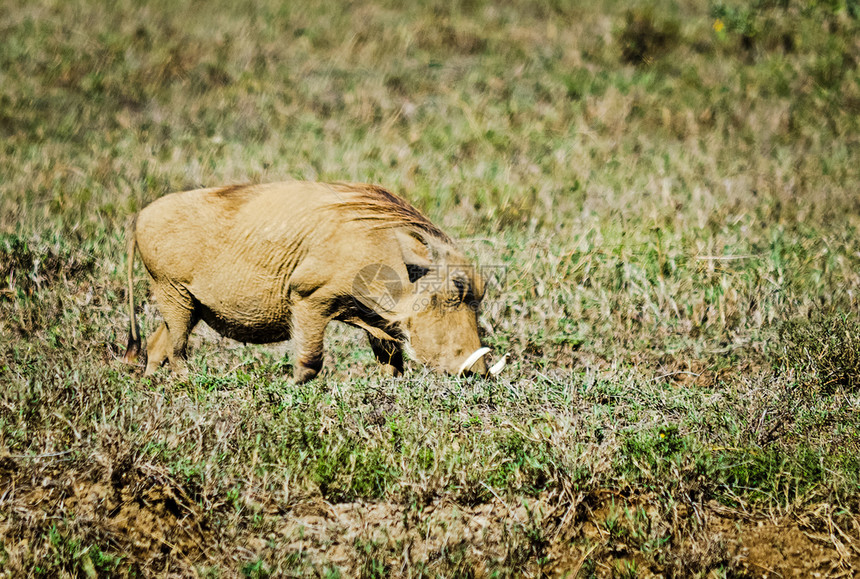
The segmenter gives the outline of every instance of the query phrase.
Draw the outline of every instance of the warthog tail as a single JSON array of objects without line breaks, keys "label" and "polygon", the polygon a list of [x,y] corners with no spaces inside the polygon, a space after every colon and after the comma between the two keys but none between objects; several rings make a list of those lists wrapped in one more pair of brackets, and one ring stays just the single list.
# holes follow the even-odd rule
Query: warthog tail
[{"label": "warthog tail", "polygon": [[122,359],[126,363],[135,363],[141,354],[141,338],[135,312],[133,286],[133,268],[136,246],[136,216],[129,226],[127,236],[127,251],[128,255],[127,260],[128,304],[130,318],[129,335],[127,347]]}]

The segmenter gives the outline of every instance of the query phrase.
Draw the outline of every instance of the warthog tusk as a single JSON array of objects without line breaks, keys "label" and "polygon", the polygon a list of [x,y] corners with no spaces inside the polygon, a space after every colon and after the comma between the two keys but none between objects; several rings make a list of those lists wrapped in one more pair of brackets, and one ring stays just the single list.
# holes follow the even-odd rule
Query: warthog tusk
[{"label": "warthog tusk", "polygon": [[489,370],[489,375],[496,376],[502,372],[506,365],[508,357],[509,357],[509,353],[505,353],[499,361],[494,364]]},{"label": "warthog tusk", "polygon": [[470,355],[462,364],[459,369],[457,373],[458,375],[472,368],[472,367],[477,361],[490,352],[490,348],[486,347],[481,347]]}]

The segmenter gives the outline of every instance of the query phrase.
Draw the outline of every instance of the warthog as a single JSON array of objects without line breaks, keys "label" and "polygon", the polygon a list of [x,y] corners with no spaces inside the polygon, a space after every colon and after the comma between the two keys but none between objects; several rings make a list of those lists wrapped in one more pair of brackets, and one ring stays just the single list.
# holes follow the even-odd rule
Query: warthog
[{"label": "warthog", "polygon": [[471,372],[486,373],[477,326],[477,311],[484,294],[484,281],[449,237],[406,201],[374,185],[288,182],[194,190],[166,195],[141,210],[130,230],[128,248],[130,336],[124,360],[132,363],[141,352],[141,339],[136,320],[132,284],[133,261],[136,247],[147,270],[163,321],[147,342],[145,376],[154,373],[167,359],[173,372],[186,374],[186,346],[190,332],[201,319],[225,337],[248,343],[267,343],[292,339],[295,347],[294,378],[299,383],[315,378],[322,366],[324,330],[333,319],[365,330],[375,356],[389,374],[398,375],[403,372],[403,351],[439,372],[456,373],[471,364]]}]

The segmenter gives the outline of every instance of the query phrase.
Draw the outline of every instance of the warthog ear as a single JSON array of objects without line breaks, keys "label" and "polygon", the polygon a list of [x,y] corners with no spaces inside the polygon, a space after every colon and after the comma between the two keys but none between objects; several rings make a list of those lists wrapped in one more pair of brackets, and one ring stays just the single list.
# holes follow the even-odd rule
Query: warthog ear
[{"label": "warthog ear", "polygon": [[407,230],[396,230],[395,234],[401,249],[401,253],[406,267],[410,283],[413,283],[428,273],[430,269],[433,265],[433,261],[437,253],[431,245],[429,241],[418,232]]},{"label": "warthog ear", "polygon": [[414,264],[406,263],[407,272],[410,283],[414,283],[429,272],[429,268],[421,266]]}]

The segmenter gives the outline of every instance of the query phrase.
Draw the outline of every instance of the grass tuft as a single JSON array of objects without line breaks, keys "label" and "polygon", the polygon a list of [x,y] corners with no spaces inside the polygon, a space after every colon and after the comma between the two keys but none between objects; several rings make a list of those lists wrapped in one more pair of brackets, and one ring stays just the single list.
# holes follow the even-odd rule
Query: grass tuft
[{"label": "grass tuft", "polygon": [[839,391],[848,394],[855,394],[860,386],[860,324],[853,315],[844,312],[826,313],[815,309],[807,320],[790,320],[779,327],[779,341],[782,346],[779,359],[786,371],[794,371],[797,380],[803,383],[800,388],[807,391],[806,396],[830,396]]}]

